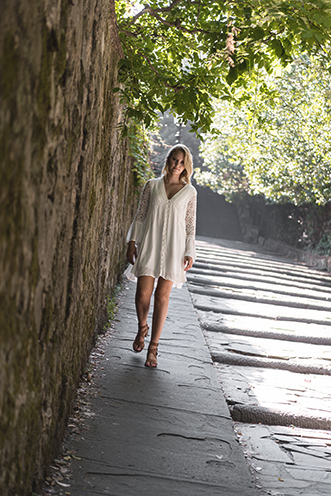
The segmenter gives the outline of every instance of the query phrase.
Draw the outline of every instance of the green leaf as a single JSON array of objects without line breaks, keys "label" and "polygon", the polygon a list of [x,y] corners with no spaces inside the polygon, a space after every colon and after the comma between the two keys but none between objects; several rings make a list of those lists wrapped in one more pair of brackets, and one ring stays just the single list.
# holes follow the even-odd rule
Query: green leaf
[{"label": "green leaf", "polygon": [[258,40],[263,39],[265,34],[264,30],[260,27],[258,26],[252,30],[251,36],[254,40]]},{"label": "green leaf", "polygon": [[229,71],[227,77],[226,75],[226,80],[229,85],[231,85],[235,82],[238,77],[238,72],[236,67],[231,67]]},{"label": "green leaf", "polygon": [[282,44],[279,40],[275,39],[273,39],[271,45],[274,51],[277,56],[277,57],[281,57],[284,53],[284,48]]}]

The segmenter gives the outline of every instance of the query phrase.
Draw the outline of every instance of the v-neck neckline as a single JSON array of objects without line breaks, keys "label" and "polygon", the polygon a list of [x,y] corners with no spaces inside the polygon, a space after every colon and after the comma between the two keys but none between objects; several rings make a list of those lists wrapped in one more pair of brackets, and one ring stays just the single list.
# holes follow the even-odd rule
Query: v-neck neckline
[{"label": "v-neck neckline", "polygon": [[184,186],[180,189],[173,195],[169,199],[168,197],[166,189],[165,180],[164,176],[162,176],[161,181],[162,179],[164,193],[166,197],[167,200],[170,201],[184,189],[187,185],[187,183],[183,185]]}]

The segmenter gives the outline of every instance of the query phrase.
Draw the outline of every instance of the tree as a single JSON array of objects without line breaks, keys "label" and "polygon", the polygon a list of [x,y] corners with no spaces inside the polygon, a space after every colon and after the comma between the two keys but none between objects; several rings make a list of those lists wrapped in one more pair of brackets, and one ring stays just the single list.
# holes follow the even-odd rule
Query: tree
[{"label": "tree", "polygon": [[195,0],[152,1],[138,12],[133,12],[133,6],[126,0],[117,0],[117,20],[125,57],[120,62],[120,91],[128,106],[128,116],[136,118],[148,127],[157,116],[157,112],[173,111],[184,124],[191,120],[193,132],[206,131],[212,127],[213,109],[211,97],[231,99],[231,86],[235,83],[244,85],[256,69],[263,67],[267,72],[272,71],[275,60],[285,65],[291,61],[296,50],[320,51],[327,60],[328,54],[327,46],[330,41],[331,15],[331,6],[328,0],[220,0],[215,1]]},{"label": "tree", "polygon": [[220,100],[215,102],[216,115],[214,125],[217,129],[217,133],[207,134],[202,153],[209,171],[196,174],[197,181],[211,186],[231,199],[240,194],[245,193],[257,195],[262,194],[266,199],[282,203],[292,203],[296,205],[311,203],[325,204],[331,200],[331,181],[330,177],[331,157],[331,76],[321,65],[319,59],[305,56],[294,61],[279,77],[268,75],[263,71],[252,79],[249,86],[243,91],[237,93],[237,100],[242,103],[240,108],[235,107],[233,103]]}]

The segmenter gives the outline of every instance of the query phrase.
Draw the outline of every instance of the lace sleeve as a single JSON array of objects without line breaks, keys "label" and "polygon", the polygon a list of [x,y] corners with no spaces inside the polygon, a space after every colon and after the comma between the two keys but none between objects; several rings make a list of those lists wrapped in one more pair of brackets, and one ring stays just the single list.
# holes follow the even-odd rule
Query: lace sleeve
[{"label": "lace sleeve", "polygon": [[150,201],[150,197],[151,191],[150,180],[145,185],[143,191],[138,208],[137,212],[133,221],[129,229],[126,240],[127,242],[131,241],[135,241],[136,243],[140,243],[141,228],[146,218]]},{"label": "lace sleeve", "polygon": [[196,221],[196,193],[189,201],[187,205],[185,220],[186,230],[186,245],[185,256],[191,256],[194,261],[196,256],[195,247],[195,243]]}]

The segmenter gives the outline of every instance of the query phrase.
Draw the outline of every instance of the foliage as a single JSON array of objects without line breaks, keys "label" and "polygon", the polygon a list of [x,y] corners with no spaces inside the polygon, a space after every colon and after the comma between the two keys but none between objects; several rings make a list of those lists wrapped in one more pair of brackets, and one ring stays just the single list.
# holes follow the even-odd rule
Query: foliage
[{"label": "foliage", "polygon": [[301,57],[293,62],[280,77],[267,75],[264,71],[252,78],[250,85],[245,91],[237,94],[238,101],[243,100],[239,109],[231,102],[215,101],[216,115],[214,125],[217,129],[217,133],[207,133],[202,153],[209,172],[198,171],[196,175],[197,181],[208,185],[232,200],[239,194],[262,194],[266,199],[282,203],[290,202],[296,205],[308,203],[324,204],[331,201],[331,184],[330,175],[331,153],[331,103],[330,98],[331,76],[321,65],[318,58]]},{"label": "foliage", "polygon": [[133,161],[133,165],[132,169],[134,174],[136,185],[141,186],[149,179],[153,177],[153,172],[150,166],[150,157],[152,146],[151,135],[151,131],[147,131],[143,125],[135,120],[137,119],[131,118],[127,131],[127,134],[129,142],[129,153]]},{"label": "foliage", "polygon": [[119,298],[120,294],[123,289],[123,284],[121,280],[117,285],[115,285],[112,296],[108,294],[107,296],[106,294],[106,303],[107,321],[104,326],[102,332],[103,333],[105,333],[109,327],[110,327],[116,316],[118,309]]},{"label": "foliage", "polygon": [[173,116],[167,110],[163,115],[159,114],[156,130],[152,137],[153,141],[153,152],[151,157],[152,163],[154,170],[157,172],[158,176],[161,172],[165,163],[166,157],[170,148],[174,145],[179,142],[178,138],[178,134],[179,128],[175,121]]},{"label": "foliage", "polygon": [[325,64],[329,64],[327,47],[330,40],[331,16],[331,6],[328,0],[223,0],[208,1],[204,0],[153,0],[138,12],[134,10],[137,2],[117,0],[116,5],[117,21],[125,57],[120,61],[119,79],[121,86],[114,91],[120,91],[128,107],[128,117],[134,117],[148,127],[157,116],[157,112],[173,111],[184,124],[191,120],[193,132],[206,131],[212,127],[213,108],[210,98],[232,99],[231,85],[244,86],[258,68],[269,72],[273,70],[275,62],[287,65],[291,60],[296,50],[319,51],[325,56]]},{"label": "foliage", "polygon": [[321,255],[328,254],[326,255],[331,255],[331,230],[324,232],[319,242],[314,251],[318,254]]},{"label": "foliage", "polygon": [[302,216],[303,234],[304,247],[319,255],[331,255],[331,203],[324,205],[310,205],[306,210]]},{"label": "foliage", "polygon": [[152,136],[153,142],[153,149],[152,160],[153,168],[159,173],[160,173],[164,165],[167,154],[170,148],[177,143],[185,144],[191,151],[193,158],[193,162],[195,166],[199,166],[201,161],[199,153],[200,140],[191,132],[191,126],[189,122],[185,126],[178,122],[171,113],[168,111],[159,116],[156,131]]}]

